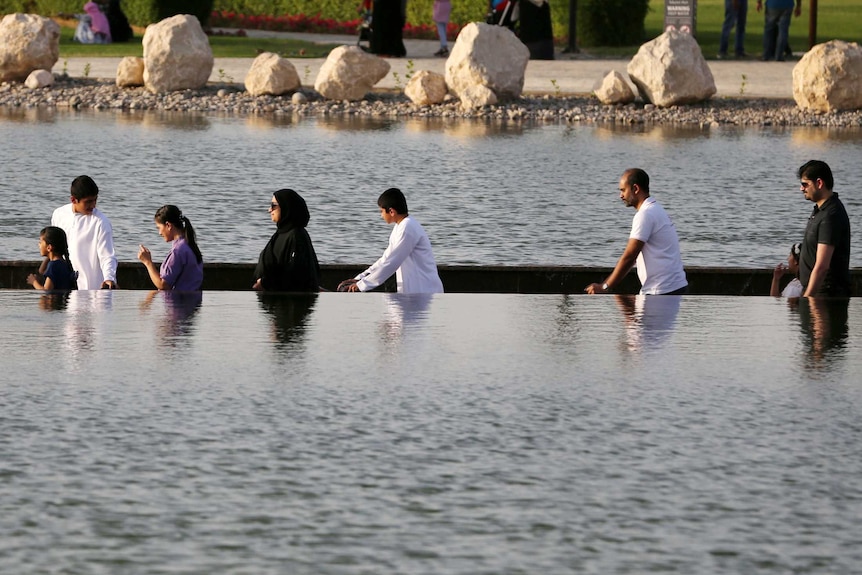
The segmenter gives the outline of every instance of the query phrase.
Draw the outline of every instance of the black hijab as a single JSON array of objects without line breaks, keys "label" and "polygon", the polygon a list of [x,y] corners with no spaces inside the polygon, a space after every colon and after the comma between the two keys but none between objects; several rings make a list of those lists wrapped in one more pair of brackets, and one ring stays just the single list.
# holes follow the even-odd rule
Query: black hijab
[{"label": "black hijab", "polygon": [[291,189],[280,189],[273,194],[280,208],[280,215],[277,225],[279,232],[297,228],[305,228],[308,224],[310,220],[310,215],[305,200],[295,191]]}]

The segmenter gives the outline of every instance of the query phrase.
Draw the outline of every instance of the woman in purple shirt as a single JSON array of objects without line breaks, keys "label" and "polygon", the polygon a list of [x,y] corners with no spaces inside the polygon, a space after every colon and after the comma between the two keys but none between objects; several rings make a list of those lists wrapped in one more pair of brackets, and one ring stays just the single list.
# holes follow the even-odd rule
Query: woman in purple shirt
[{"label": "woman in purple shirt", "polygon": [[167,242],[172,242],[171,249],[158,271],[152,261],[151,251],[142,244],[139,249],[138,258],[145,266],[156,288],[163,290],[196,291],[201,289],[203,274],[202,254],[197,245],[195,232],[190,222],[175,205],[164,205],[157,211],[154,218],[159,234]]}]

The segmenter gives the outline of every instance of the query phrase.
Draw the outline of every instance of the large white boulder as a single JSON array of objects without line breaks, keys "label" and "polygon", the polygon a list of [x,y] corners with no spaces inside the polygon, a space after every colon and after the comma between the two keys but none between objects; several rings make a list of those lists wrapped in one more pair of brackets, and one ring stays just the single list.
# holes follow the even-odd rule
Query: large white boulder
[{"label": "large white boulder", "polygon": [[669,30],[653,40],[642,45],[627,67],[627,71],[632,81],[637,87],[643,99],[657,106],[663,107],[705,101],[717,92],[713,76],[695,39],[689,34]]},{"label": "large white boulder", "polygon": [[266,94],[279,95],[294,91],[302,85],[295,67],[290,61],[274,53],[264,52],[257,56],[253,62],[244,80],[245,87],[249,94],[254,96]]},{"label": "large white boulder", "polygon": [[[486,91],[475,89],[481,86],[494,93],[496,99],[502,100],[518,98],[522,92],[524,84],[526,67],[530,56],[529,50],[507,27],[490,25],[483,23],[470,23],[462,29],[445,64],[445,80],[450,89],[462,100],[462,107],[469,107],[466,100],[481,101],[474,98],[476,94]],[[469,90],[470,98],[464,98]]]},{"label": "large white boulder", "polygon": [[624,76],[619,72],[614,70],[607,73],[603,79],[599,87],[595,90],[595,94],[601,103],[608,105],[632,103],[635,99],[635,95]]},{"label": "large white boulder", "polygon": [[324,98],[335,100],[343,100],[354,101],[363,99],[374,85],[386,76],[390,69],[390,64],[382,58],[368,53],[357,46],[339,46],[331,51],[318,73],[314,87]]},{"label": "large white boulder", "polygon": [[23,81],[35,70],[51,70],[59,57],[60,26],[53,21],[38,15],[16,13],[7,15],[0,20],[0,82],[13,81]]},{"label": "large white boulder", "polygon": [[421,70],[410,79],[405,88],[405,95],[415,104],[421,106],[427,106],[442,103],[447,95],[448,91],[444,76],[438,73],[426,70]]},{"label": "large white boulder", "polygon": [[792,74],[793,82],[793,96],[799,108],[823,112],[862,109],[862,48],[859,44],[835,40],[813,46],[794,67]]},{"label": "large white boulder", "polygon": [[191,15],[176,15],[147,27],[143,39],[144,83],[148,91],[158,93],[189,89],[199,89],[205,86],[212,72],[214,60],[208,39],[196,17]]},{"label": "large white boulder", "polygon": [[116,76],[116,85],[119,87],[136,87],[144,85],[144,70],[145,72],[144,58],[128,56],[122,59],[118,65]]}]

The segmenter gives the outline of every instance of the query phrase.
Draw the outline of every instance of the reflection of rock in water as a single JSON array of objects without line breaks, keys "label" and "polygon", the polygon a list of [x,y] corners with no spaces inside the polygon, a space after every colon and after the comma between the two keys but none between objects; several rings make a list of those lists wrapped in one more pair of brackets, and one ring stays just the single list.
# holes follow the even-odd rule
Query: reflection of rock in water
[{"label": "reflection of rock in water", "polygon": [[305,330],[308,318],[317,300],[317,294],[292,294],[259,292],[258,297],[260,306],[272,320],[275,337],[279,343],[284,344],[301,343]]},{"label": "reflection of rock in water", "polygon": [[807,367],[819,367],[822,361],[829,356],[843,353],[846,346],[848,334],[848,316],[849,298],[800,298],[798,304],[801,328],[806,340]]},{"label": "reflection of rock in water", "polygon": [[0,106],[0,117],[5,121],[20,123],[29,123],[33,122],[48,123],[54,123],[58,112],[56,108],[42,107],[29,107],[25,108]]},{"label": "reflection of rock in water", "polygon": [[647,124],[643,123],[625,124],[610,122],[598,122],[595,126],[594,134],[599,140],[607,141],[624,134],[637,134],[645,136],[650,140],[658,141],[695,140],[702,140],[710,136],[709,130],[702,129],[700,126],[682,125]]},{"label": "reflection of rock in water", "polygon": [[298,114],[281,114],[277,115],[251,115],[245,118],[245,125],[252,128],[266,130],[276,128],[280,128],[291,127],[301,122],[303,118]]},{"label": "reflection of rock in water", "polygon": [[401,121],[389,118],[385,118],[370,116],[350,115],[346,117],[330,116],[316,119],[317,125],[328,130],[335,131],[356,131],[360,132],[369,131],[391,131],[397,129],[401,126]]},{"label": "reflection of rock in water", "polygon": [[144,113],[140,117],[142,127],[162,129],[174,129],[184,131],[207,131],[211,126],[211,122],[207,116],[202,114],[196,114],[185,112],[161,111]]}]

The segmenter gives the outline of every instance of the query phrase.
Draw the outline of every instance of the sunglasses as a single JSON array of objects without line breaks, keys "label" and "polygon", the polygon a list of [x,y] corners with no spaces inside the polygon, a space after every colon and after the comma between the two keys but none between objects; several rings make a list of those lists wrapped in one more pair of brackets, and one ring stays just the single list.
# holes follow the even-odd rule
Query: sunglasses
[{"label": "sunglasses", "polygon": [[276,209],[280,207],[278,203],[274,202],[271,202],[270,205],[270,209],[272,210]]}]

